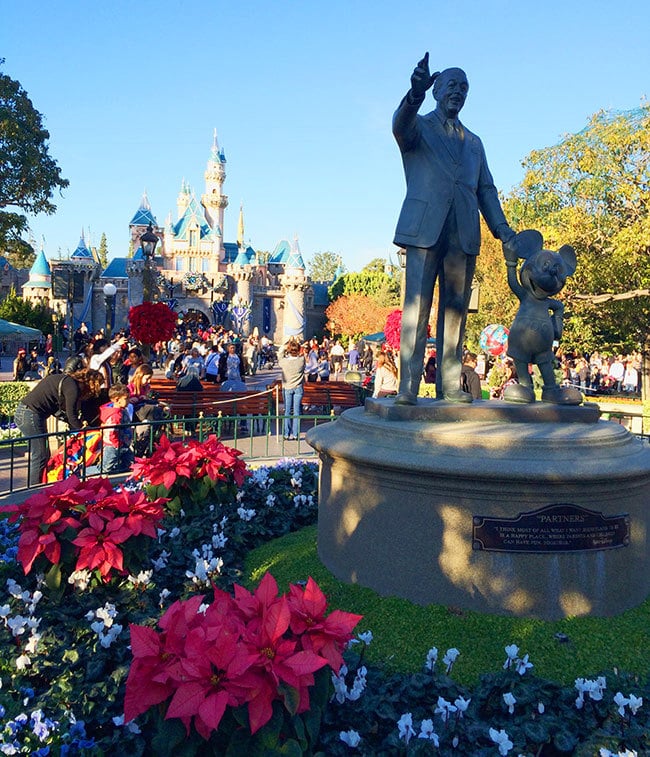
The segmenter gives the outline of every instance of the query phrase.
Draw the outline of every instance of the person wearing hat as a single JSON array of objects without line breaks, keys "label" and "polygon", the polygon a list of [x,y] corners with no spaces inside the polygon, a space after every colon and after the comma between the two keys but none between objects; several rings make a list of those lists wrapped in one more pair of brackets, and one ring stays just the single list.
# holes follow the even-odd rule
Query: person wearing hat
[{"label": "person wearing hat", "polygon": [[13,375],[14,381],[23,381],[27,370],[26,350],[24,348],[20,348],[17,353],[17,355],[13,363]]}]

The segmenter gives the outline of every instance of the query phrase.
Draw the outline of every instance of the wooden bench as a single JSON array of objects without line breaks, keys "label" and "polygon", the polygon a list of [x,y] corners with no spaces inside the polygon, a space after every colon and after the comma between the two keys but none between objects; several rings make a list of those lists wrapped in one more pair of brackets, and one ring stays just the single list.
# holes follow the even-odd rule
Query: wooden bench
[{"label": "wooden bench", "polygon": [[203,391],[197,392],[178,391],[174,382],[159,379],[151,382],[151,389],[157,393],[159,400],[169,406],[172,418],[213,418],[221,416],[234,416],[244,418],[248,416],[258,419],[272,415],[275,411],[275,393],[267,392],[251,391],[237,392],[221,391],[217,384],[203,384]]},{"label": "wooden bench", "polygon": [[[305,382],[302,403],[305,414],[309,414],[309,408],[321,408],[324,414],[329,414],[333,411],[338,412],[365,404],[366,391],[361,386],[345,382],[331,381],[329,382]],[[272,387],[281,387],[281,382],[275,382]]]}]

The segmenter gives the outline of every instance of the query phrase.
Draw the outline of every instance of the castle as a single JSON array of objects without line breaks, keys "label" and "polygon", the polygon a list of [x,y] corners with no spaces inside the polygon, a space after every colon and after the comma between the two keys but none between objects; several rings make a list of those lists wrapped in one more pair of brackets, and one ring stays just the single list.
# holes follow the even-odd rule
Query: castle
[{"label": "castle", "polygon": [[[142,302],[144,298],[166,302],[179,315],[179,324],[224,325],[246,336],[254,327],[278,344],[292,337],[302,340],[322,331],[327,300],[326,285],[312,283],[308,277],[297,239],[292,242],[280,241],[272,253],[259,253],[244,241],[243,211],[240,207],[237,241],[224,242],[224,213],[229,201],[223,190],[226,174],[226,156],[218,144],[216,130],[204,177],[204,190],[199,200],[184,179],[177,200],[177,217],[175,222],[170,213],[163,227],[158,224],[145,193],[129,225],[131,256],[112,259],[103,271],[96,251],[86,244],[83,234],[76,249],[68,258],[48,261],[42,248],[22,289],[24,299],[44,302],[52,308],[60,325],[66,323],[71,333],[84,321],[91,332],[109,326],[113,332],[127,326],[129,308]],[[153,259],[145,258],[141,237],[149,230],[159,238]]]}]

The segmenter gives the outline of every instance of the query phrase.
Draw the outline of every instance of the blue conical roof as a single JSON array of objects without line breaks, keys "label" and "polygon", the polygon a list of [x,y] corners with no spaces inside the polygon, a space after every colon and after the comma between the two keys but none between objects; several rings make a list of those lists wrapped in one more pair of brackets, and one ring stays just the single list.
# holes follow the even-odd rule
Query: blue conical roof
[{"label": "blue conical roof", "polygon": [[297,237],[295,238],[290,250],[288,258],[285,266],[304,270],[305,266],[301,253]]},{"label": "blue conical roof", "polygon": [[151,210],[147,195],[145,191],[142,198],[140,206],[134,215],[129,225],[132,226],[147,226],[151,224],[153,228],[157,227],[157,222]]},{"label": "blue conical roof", "polygon": [[35,260],[29,272],[30,278],[34,276],[51,276],[51,268],[42,248],[37,255]]},{"label": "blue conical roof", "polygon": [[291,247],[288,241],[282,239],[276,246],[269,259],[269,264],[286,264],[287,261],[291,253]]},{"label": "blue conical roof", "polygon": [[82,234],[78,245],[74,252],[72,253],[71,258],[79,259],[80,258],[85,259],[94,260],[92,253],[88,248]]}]

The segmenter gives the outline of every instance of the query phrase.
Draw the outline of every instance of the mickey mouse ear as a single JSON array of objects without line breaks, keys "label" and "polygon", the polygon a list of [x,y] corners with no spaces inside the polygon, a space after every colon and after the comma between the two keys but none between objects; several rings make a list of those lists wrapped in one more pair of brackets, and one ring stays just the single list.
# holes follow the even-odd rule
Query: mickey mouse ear
[{"label": "mickey mouse ear", "polygon": [[516,234],[514,239],[518,257],[526,259],[536,252],[543,248],[543,237],[541,233],[534,229],[528,229]]}]

